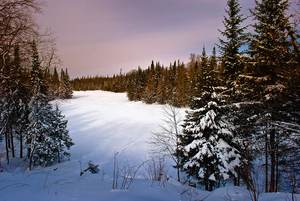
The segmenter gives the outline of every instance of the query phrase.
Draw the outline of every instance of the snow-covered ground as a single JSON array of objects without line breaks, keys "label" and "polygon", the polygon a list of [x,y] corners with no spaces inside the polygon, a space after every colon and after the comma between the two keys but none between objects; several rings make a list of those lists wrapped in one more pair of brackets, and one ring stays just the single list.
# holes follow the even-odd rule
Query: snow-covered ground
[{"label": "snow-covered ground", "polygon": [[[164,125],[162,119],[164,115],[162,105],[149,105],[139,102],[129,102],[125,93],[115,93],[99,91],[87,91],[85,92],[74,92],[73,99],[64,101],[59,100],[55,101],[68,120],[68,129],[75,145],[70,150],[71,156],[70,160],[46,168],[36,167],[31,171],[26,171],[20,159],[11,160],[13,165],[5,167],[3,143],[0,144],[1,165],[9,171],[0,173],[0,200],[107,200],[111,201],[128,200],[201,200],[206,197],[205,201],[224,200],[251,200],[246,189],[242,187],[227,187],[216,189],[213,193],[179,184],[174,178],[175,172],[171,165],[174,165],[170,159],[166,161],[166,173],[172,177],[164,183],[155,182],[145,179],[149,177],[147,163],[140,168],[136,178],[127,190],[118,189],[112,190],[114,167],[114,155],[118,163],[120,173],[124,172],[123,167],[132,168],[136,170],[138,166],[149,159],[149,152],[150,146],[147,142],[153,131],[159,131],[159,125]],[[286,193],[261,194],[260,201],[292,200]],[[85,169],[90,160],[95,164],[99,165],[101,172],[97,174],[85,173],[80,177],[80,169]],[[118,187],[122,185],[123,179],[120,175]],[[184,118],[185,112],[183,108],[180,115]]]}]

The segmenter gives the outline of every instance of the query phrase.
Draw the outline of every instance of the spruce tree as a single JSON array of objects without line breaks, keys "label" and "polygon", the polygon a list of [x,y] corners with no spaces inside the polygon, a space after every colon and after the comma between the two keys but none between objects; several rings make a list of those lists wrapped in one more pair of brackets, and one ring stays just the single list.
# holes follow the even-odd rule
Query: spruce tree
[{"label": "spruce tree", "polygon": [[51,107],[48,103],[48,99],[45,92],[42,87],[44,81],[42,75],[42,71],[40,67],[39,57],[35,43],[33,41],[32,46],[32,53],[33,51],[32,60],[31,80],[32,90],[32,97],[29,106],[30,113],[28,119],[29,121],[27,129],[26,142],[28,152],[27,154],[30,161],[29,166],[30,171],[34,164],[40,164],[45,165],[49,162],[46,158],[51,154],[49,148],[51,145],[51,141],[49,137],[52,128],[51,121],[51,111],[50,113]]},{"label": "spruce tree", "polygon": [[[243,159],[242,161],[245,162],[244,158],[251,159],[245,156],[245,139],[248,139],[247,132],[243,132],[237,129],[241,127],[242,121],[245,125],[243,118],[248,118],[249,116],[242,116],[244,106],[241,102],[247,102],[244,98],[241,87],[247,88],[247,86],[242,84],[241,78],[244,73],[245,64],[246,60],[245,51],[240,50],[246,43],[247,35],[249,35],[244,32],[247,27],[242,27],[240,23],[243,23],[246,18],[241,13],[241,7],[238,0],[228,0],[227,3],[228,9],[225,9],[227,16],[224,16],[223,23],[225,27],[225,31],[218,30],[225,39],[219,38],[219,43],[218,45],[222,60],[221,64],[221,68],[219,72],[220,83],[220,87],[218,87],[219,93],[221,93],[223,97],[223,107],[227,108],[226,113],[226,119],[234,126],[233,135],[233,139],[240,141],[239,147],[239,151]],[[238,183],[235,177],[235,184]],[[239,105],[239,107],[235,106]]]},{"label": "spruce tree", "polygon": [[[276,192],[279,178],[278,177],[278,161],[280,161],[280,154],[277,150],[281,146],[282,138],[282,122],[295,124],[298,119],[296,109],[299,104],[298,87],[295,87],[294,82],[296,79],[292,74],[299,72],[299,65],[298,61],[299,49],[295,43],[297,43],[286,12],[290,3],[286,0],[278,0],[270,1],[264,0],[260,2],[255,0],[256,6],[251,11],[256,22],[253,26],[255,33],[249,38],[250,44],[249,49],[249,53],[252,58],[251,66],[247,69],[247,74],[245,78],[249,84],[246,85],[251,88],[250,91],[257,91],[253,93],[252,100],[258,101],[262,104],[257,113],[260,114],[258,118],[262,125],[261,126],[265,131],[265,137],[260,140],[265,140],[265,147],[266,187],[266,192]],[[272,122],[280,122],[277,126]],[[270,163],[270,169],[268,169],[268,163]]]},{"label": "spruce tree", "polygon": [[51,80],[52,80],[51,82],[53,94],[54,97],[59,97],[59,84],[60,86],[59,76],[57,70],[57,69],[58,68],[54,67],[52,78]]},{"label": "spruce tree", "polygon": [[73,94],[71,83],[70,85],[70,80],[67,69],[66,70],[65,72],[63,69],[61,69],[60,84],[59,90],[60,94],[60,98],[63,99],[68,99],[72,98],[72,92]]},{"label": "spruce tree", "polygon": [[28,107],[29,112],[28,119],[27,132],[25,144],[27,145],[28,154],[29,162],[29,169],[31,170],[33,165],[39,165],[46,166],[50,165],[55,162],[60,162],[63,155],[69,156],[69,153],[63,150],[64,147],[69,148],[74,144],[68,134],[68,130],[66,128],[67,121],[63,121],[64,115],[63,117],[57,107],[56,110],[53,110],[46,92],[42,85],[46,82],[42,79],[44,79],[40,65],[37,49],[33,42],[32,48],[33,52],[32,61],[31,82],[32,87],[32,97]]},{"label": "spruce tree", "polygon": [[261,3],[255,0],[256,6],[251,12],[257,22],[253,25],[255,33],[251,35],[250,42],[250,52],[249,52],[254,59],[254,64],[261,76],[266,76],[270,83],[270,84],[274,84],[278,80],[287,78],[285,73],[287,73],[289,69],[287,68],[289,67],[288,62],[292,60],[291,48],[293,47],[290,40],[288,39],[288,35],[287,26],[289,26],[289,18],[287,17],[285,12],[287,11],[289,5],[288,0],[280,0],[268,1],[264,0]]},{"label": "spruce tree", "polygon": [[226,41],[220,38],[219,39],[220,44],[216,44],[218,45],[222,60],[224,83],[228,88],[230,96],[235,93],[235,82],[238,77],[243,71],[243,51],[241,51],[241,47],[246,44],[246,35],[244,31],[247,27],[241,27],[241,24],[245,19],[242,14],[240,14],[241,9],[240,5],[237,0],[228,0],[227,2],[228,10],[225,9],[226,13],[227,13],[228,17],[224,16],[224,20],[223,23],[225,27],[224,31],[219,30],[222,36],[226,37]]},{"label": "spruce tree", "polygon": [[202,73],[202,79],[201,86],[198,90],[196,96],[194,96],[190,106],[192,110],[188,112],[183,126],[184,130],[181,139],[181,149],[180,149],[182,156],[181,167],[188,175],[197,179],[200,183],[204,185],[206,190],[212,190],[219,185],[220,180],[226,180],[231,176],[237,176],[236,172],[236,168],[240,166],[241,162],[241,157],[238,148],[238,143],[234,140],[233,129],[231,123],[227,119],[226,113],[228,112],[226,107],[223,107],[223,98],[221,93],[219,93],[217,83],[219,83],[216,75],[212,69],[215,66],[209,65],[207,55],[206,57],[205,48],[203,48],[201,63]]},{"label": "spruce tree", "polygon": [[245,44],[246,40],[244,31],[247,27],[240,27],[242,22],[246,19],[240,13],[241,9],[240,5],[237,0],[228,0],[227,2],[228,10],[224,9],[228,15],[228,17],[224,16],[224,20],[223,23],[225,27],[224,31],[219,30],[220,33],[225,37],[227,41],[223,40],[224,39],[219,38],[220,45],[216,44],[220,48],[220,52],[222,56],[223,62],[225,66],[224,74],[230,77],[232,76],[236,76],[235,73],[237,72],[241,73],[243,69],[242,69],[240,65],[243,52],[239,49]]},{"label": "spruce tree", "polygon": [[70,153],[65,150],[65,148],[70,149],[70,147],[74,145],[76,143],[74,143],[69,135],[69,131],[67,129],[67,125],[68,121],[66,120],[62,120],[66,117],[63,115],[56,104],[55,110],[52,110],[53,115],[52,124],[54,131],[51,135],[51,137],[53,141],[53,148],[52,146],[54,156],[58,157],[57,158],[56,161],[61,162],[61,161],[65,156],[69,158],[70,154]]}]

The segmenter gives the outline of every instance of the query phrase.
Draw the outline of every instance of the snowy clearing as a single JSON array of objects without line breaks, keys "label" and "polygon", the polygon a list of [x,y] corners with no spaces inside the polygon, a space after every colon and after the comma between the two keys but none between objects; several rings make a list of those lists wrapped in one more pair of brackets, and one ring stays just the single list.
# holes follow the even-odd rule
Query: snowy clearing
[{"label": "snowy clearing", "polygon": [[[0,200],[108,200],[112,201],[118,200],[201,200],[206,197],[205,201],[222,200],[251,200],[245,188],[231,186],[218,189],[211,193],[206,191],[188,187],[179,183],[174,179],[175,171],[170,165],[174,165],[171,160],[167,160],[167,174],[173,176],[167,182],[162,182],[146,180],[147,174],[146,168],[141,168],[136,178],[127,190],[112,190],[114,166],[114,156],[116,156],[119,167],[137,167],[149,158],[149,146],[148,141],[152,131],[159,131],[159,125],[163,125],[163,105],[149,105],[139,102],[129,102],[125,93],[115,93],[99,91],[87,91],[85,92],[74,92],[73,99],[63,101],[59,100],[55,101],[66,116],[71,136],[75,145],[71,147],[71,160],[60,163],[47,168],[35,167],[30,172],[26,170],[24,163],[19,159],[12,160],[11,166],[5,166],[3,142],[0,147],[1,165],[7,172],[0,173]],[[291,200],[286,193],[261,194],[260,201],[274,200]],[[100,165],[100,174],[84,173],[80,178],[79,174],[81,170],[86,168],[90,160],[95,164]],[[123,178],[119,177],[119,187],[121,186]],[[183,118],[186,110],[182,109],[181,114]],[[296,197],[300,200],[300,196]]]}]

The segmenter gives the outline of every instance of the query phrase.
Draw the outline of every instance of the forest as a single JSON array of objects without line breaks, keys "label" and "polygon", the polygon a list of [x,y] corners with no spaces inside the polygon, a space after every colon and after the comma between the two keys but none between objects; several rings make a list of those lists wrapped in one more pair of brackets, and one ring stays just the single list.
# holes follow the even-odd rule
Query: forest
[{"label": "forest", "polygon": [[[76,78],[71,81],[73,90],[103,90],[115,92],[126,92],[129,101],[141,101],[148,104],[167,104],[177,107],[188,107],[193,110],[187,113],[182,128],[182,132],[177,134],[178,142],[176,151],[172,154],[179,160],[177,168],[194,178],[209,191],[221,186],[229,177],[233,180],[235,185],[239,185],[241,179],[253,193],[253,200],[258,199],[259,189],[257,174],[259,168],[264,174],[264,192],[276,192],[287,188],[292,192],[299,192],[300,158],[299,123],[299,79],[300,67],[298,19],[299,11],[292,15],[288,15],[290,3],[286,0],[263,1],[254,1],[255,7],[250,10],[252,16],[246,17],[241,13],[241,6],[237,0],[228,0],[223,22],[225,29],[219,29],[220,35],[219,42],[215,44],[219,51],[218,56],[215,47],[209,57],[204,46],[201,54],[191,54],[189,63],[185,64],[179,60],[166,67],[157,62],[152,61],[150,66],[146,69],[139,68],[123,74],[121,69],[119,74],[109,77],[100,76]],[[253,24],[246,25],[242,24],[248,17],[252,18]],[[246,32],[250,26],[254,31]]]},{"label": "forest", "polygon": [[[35,165],[47,166],[64,160],[70,156],[67,150],[74,144],[67,128],[67,122],[58,107],[54,107],[50,102],[56,98],[65,99],[72,98],[72,90],[102,90],[116,92],[126,92],[129,101],[141,101],[148,104],[163,104],[189,108],[181,125],[176,120],[176,112],[171,114],[169,133],[175,133],[175,150],[168,156],[174,156],[177,162],[175,168],[194,179],[207,190],[211,191],[231,181],[237,186],[243,184],[249,189],[253,200],[257,200],[261,189],[258,177],[263,176],[263,191],[268,192],[288,191],[299,194],[300,180],[300,96],[300,55],[298,23],[299,11],[293,16],[287,15],[291,5],[288,0],[254,0],[255,7],[250,10],[252,16],[246,17],[241,12],[241,6],[237,0],[228,0],[223,22],[224,28],[219,30],[221,36],[209,56],[204,45],[201,54],[191,54],[189,62],[185,64],[179,60],[173,62],[167,67],[153,61],[147,69],[138,68],[127,73],[120,72],[112,77],[105,76],[85,77],[70,80],[67,69],[62,69],[59,77],[57,70],[60,63],[55,44],[55,39],[49,30],[42,31],[35,21],[35,14],[40,13],[44,2],[37,0],[20,0],[16,1],[2,0],[0,4],[0,83],[0,140],[5,143],[6,162],[15,157],[15,140],[19,142],[19,158],[26,157],[29,161],[29,170]],[[157,134],[152,142],[162,148],[160,138]],[[244,25],[246,18],[251,18],[254,24]],[[247,31],[249,26],[253,31]]]},{"label": "forest", "polygon": [[[59,162],[70,155],[66,150],[70,148],[74,144],[68,133],[67,126],[67,122],[58,107],[50,104],[50,101],[56,98],[67,99],[72,97],[72,92],[69,75],[67,70],[61,69],[61,75],[58,74],[56,66],[61,63],[56,53],[55,39],[49,30],[42,31],[36,21],[35,15],[42,12],[43,1],[35,0],[22,0],[18,1],[2,0],[0,3],[0,68],[0,130],[0,142],[5,141],[5,152],[7,165],[10,163],[10,157],[26,157],[29,161],[29,169],[31,170],[33,165],[49,166],[55,162]],[[16,144],[20,145],[16,154]],[[27,149],[27,153],[22,153]]]}]

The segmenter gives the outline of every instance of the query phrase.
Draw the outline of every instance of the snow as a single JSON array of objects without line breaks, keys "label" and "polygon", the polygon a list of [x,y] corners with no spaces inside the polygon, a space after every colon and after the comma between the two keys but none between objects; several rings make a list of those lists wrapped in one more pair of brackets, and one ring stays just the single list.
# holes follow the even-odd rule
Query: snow
[{"label": "snow", "polygon": [[[162,105],[147,105],[141,102],[129,102],[125,93],[115,93],[99,91],[88,91],[84,92],[74,92],[73,100],[57,100],[52,103],[57,104],[68,121],[69,133],[75,144],[70,150],[71,156],[70,160],[46,168],[34,167],[32,171],[28,171],[22,160],[18,158],[11,160],[11,166],[6,166],[4,158],[5,153],[3,143],[0,144],[1,165],[6,170],[0,173],[0,200],[7,200],[11,201],[20,200],[91,200],[132,200],[201,200],[205,197],[205,201],[222,200],[251,200],[248,191],[243,187],[236,187],[230,186],[217,189],[213,193],[178,183],[175,178],[176,172],[170,165],[174,165],[172,160],[166,160],[166,170],[169,180],[164,182],[146,180],[146,170],[142,167],[128,190],[112,190],[114,163],[114,154],[120,167],[126,167],[128,162],[128,166],[137,167],[148,159],[150,146],[147,142],[151,136],[152,132],[160,129],[159,125],[163,124],[164,113]],[[288,200],[286,194],[282,193],[261,194],[260,201],[275,200]],[[86,172],[80,177],[80,171],[86,169],[89,161],[99,166],[100,174],[93,174]],[[185,111],[181,110],[180,115],[185,117]],[[119,178],[119,187],[123,179]],[[299,201],[300,196],[296,196]]]}]

